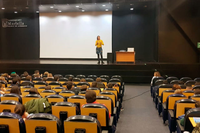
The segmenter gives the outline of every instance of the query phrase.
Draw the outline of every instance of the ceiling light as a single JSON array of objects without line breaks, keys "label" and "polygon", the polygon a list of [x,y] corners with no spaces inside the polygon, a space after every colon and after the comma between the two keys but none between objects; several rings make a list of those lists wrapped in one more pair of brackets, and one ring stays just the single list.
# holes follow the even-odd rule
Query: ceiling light
[{"label": "ceiling light", "polygon": [[108,11],[108,9],[105,9],[105,11]]},{"label": "ceiling light", "polygon": [[62,12],[60,9],[58,12]]},{"label": "ceiling light", "polygon": [[101,5],[105,7],[107,5]]},{"label": "ceiling light", "polygon": [[5,10],[4,6],[3,8],[2,6],[2,10]]},{"label": "ceiling light", "polygon": [[52,6],[50,6],[50,8],[55,8]]},{"label": "ceiling light", "polygon": [[75,6],[78,8],[80,6]]},{"label": "ceiling light", "polygon": [[39,13],[39,11],[36,11],[36,13]]},{"label": "ceiling light", "polygon": [[130,8],[130,10],[134,10],[134,8]]},{"label": "ceiling light", "polygon": [[14,11],[14,13],[17,13],[17,11]]},{"label": "ceiling light", "polygon": [[85,10],[82,10],[82,12],[85,12]]},{"label": "ceiling light", "polygon": [[132,5],[131,3],[130,5]]}]

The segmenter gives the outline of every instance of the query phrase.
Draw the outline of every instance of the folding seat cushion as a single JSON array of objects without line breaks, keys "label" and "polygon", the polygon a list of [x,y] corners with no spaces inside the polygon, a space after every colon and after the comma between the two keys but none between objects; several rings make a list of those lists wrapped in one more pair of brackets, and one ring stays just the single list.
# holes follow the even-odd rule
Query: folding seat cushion
[{"label": "folding seat cushion", "polygon": [[65,133],[102,133],[101,126],[98,120],[93,117],[89,116],[79,115],[75,116],[72,116],[68,118],[67,119],[64,123],[64,129]]},{"label": "folding seat cushion", "polygon": [[17,114],[15,114],[7,112],[3,112],[1,113],[0,114],[0,133],[26,133],[25,129],[25,125],[23,120],[22,117]]},{"label": "folding seat cushion", "polygon": [[26,129],[26,133],[33,133],[37,132],[42,133],[62,133],[62,124],[60,120],[55,116],[50,114],[44,113],[36,113],[38,114],[33,114],[28,117],[28,119],[26,119],[25,123]]}]

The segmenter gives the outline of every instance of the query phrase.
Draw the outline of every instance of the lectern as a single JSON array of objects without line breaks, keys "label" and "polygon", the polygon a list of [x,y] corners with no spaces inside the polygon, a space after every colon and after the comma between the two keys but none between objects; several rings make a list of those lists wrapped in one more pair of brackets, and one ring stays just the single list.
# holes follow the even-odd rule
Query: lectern
[{"label": "lectern", "polygon": [[135,65],[135,52],[122,52],[116,51],[116,60],[117,64],[119,62],[133,62]]}]

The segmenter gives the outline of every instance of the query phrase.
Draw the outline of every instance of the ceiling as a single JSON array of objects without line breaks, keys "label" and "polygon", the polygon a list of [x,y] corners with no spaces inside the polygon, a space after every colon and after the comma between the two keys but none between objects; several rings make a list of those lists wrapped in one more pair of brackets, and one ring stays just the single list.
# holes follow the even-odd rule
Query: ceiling
[{"label": "ceiling", "polygon": [[[130,8],[139,9],[146,9],[150,7],[153,0],[0,0],[0,12],[16,12],[14,11],[21,12],[47,12],[59,12],[57,11],[64,12],[78,12],[83,11],[87,12],[96,11],[104,11],[123,10],[130,10]],[[80,7],[75,7],[78,6]],[[49,8],[52,7],[54,8]]]}]

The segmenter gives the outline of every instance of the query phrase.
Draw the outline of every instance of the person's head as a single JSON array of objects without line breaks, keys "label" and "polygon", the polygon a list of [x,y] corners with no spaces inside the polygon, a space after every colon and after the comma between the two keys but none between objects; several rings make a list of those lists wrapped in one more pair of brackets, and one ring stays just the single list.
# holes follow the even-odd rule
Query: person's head
[{"label": "person's head", "polygon": [[31,77],[30,75],[25,78],[27,79],[25,80],[32,81],[32,75]]},{"label": "person's head", "polygon": [[18,78],[13,78],[12,83],[13,84],[18,84]]},{"label": "person's head", "polygon": [[82,85],[81,88],[82,92],[83,91],[87,90],[87,85]]},{"label": "person's head", "polygon": [[39,94],[39,93],[36,88],[32,88],[29,90],[29,94]]},{"label": "person's head", "polygon": [[73,77],[70,77],[69,76],[68,81],[73,81]]},{"label": "person's head", "polygon": [[96,78],[96,82],[101,82],[101,78],[99,77],[100,78]]},{"label": "person's head", "polygon": [[47,77],[53,77],[52,73],[49,73]]},{"label": "person's head", "polygon": [[113,84],[112,83],[108,83],[107,86],[107,88],[113,88]]},{"label": "person's head", "polygon": [[59,81],[59,76],[54,76],[54,81]]},{"label": "person's head", "polygon": [[200,101],[198,101],[195,103],[195,107],[198,108],[200,107]]},{"label": "person's head", "polygon": [[184,93],[180,90],[182,89],[176,89],[174,93],[177,94],[182,94]]},{"label": "person's head", "polygon": [[86,91],[85,97],[86,99],[87,104],[88,103],[92,103],[96,101],[96,92],[92,90],[87,90],[89,91]]},{"label": "person's head", "polygon": [[172,91],[173,90],[181,89],[180,85],[176,84],[175,83],[172,87]]},{"label": "person's head", "polygon": [[14,110],[15,114],[17,114],[21,116],[23,116],[25,112],[25,106],[23,104],[20,104],[16,105],[16,106]]},{"label": "person's head", "polygon": [[40,78],[40,75],[38,74],[34,74],[34,78]]},{"label": "person's head", "polygon": [[12,86],[10,93],[14,93],[15,94],[20,95],[20,90],[18,86],[14,85],[15,86]]},{"label": "person's head", "polygon": [[194,92],[194,94],[200,94],[200,89],[195,89]]},{"label": "person's head", "polygon": [[46,76],[48,76],[49,72],[45,71],[44,74]]},{"label": "person's head", "polygon": [[34,74],[40,74],[39,70],[35,70]]},{"label": "person's head", "polygon": [[45,90],[51,90],[51,86],[47,86],[46,85]]},{"label": "person's head", "polygon": [[200,85],[200,82],[196,82],[195,85],[196,87],[196,85]]},{"label": "person's head", "polygon": [[186,90],[192,90],[193,89],[192,86],[188,85],[187,87],[186,85]]},{"label": "person's head", "polygon": [[73,83],[70,81],[68,81],[67,84],[67,89],[70,90],[72,89]]},{"label": "person's head", "polygon": [[23,76],[26,77],[29,75],[27,71],[24,71]]},{"label": "person's head", "polygon": [[87,81],[83,78],[79,81],[81,82],[85,82]]},{"label": "person's head", "polygon": [[46,83],[47,79],[45,76],[43,79],[42,77],[42,81],[45,81]]},{"label": "person's head", "polygon": [[100,36],[97,36],[97,40],[100,40]]},{"label": "person's head", "polygon": [[154,71],[154,76],[156,77],[160,77],[160,75],[161,77],[160,72],[156,71],[155,73]]},{"label": "person's head", "polygon": [[5,77],[0,77],[0,80],[5,81]]},{"label": "person's head", "polygon": [[93,82],[92,83],[91,87],[97,87],[97,82],[95,81]]},{"label": "person's head", "polygon": [[7,77],[9,77],[8,73],[5,73],[0,76],[5,77],[9,78]]}]

